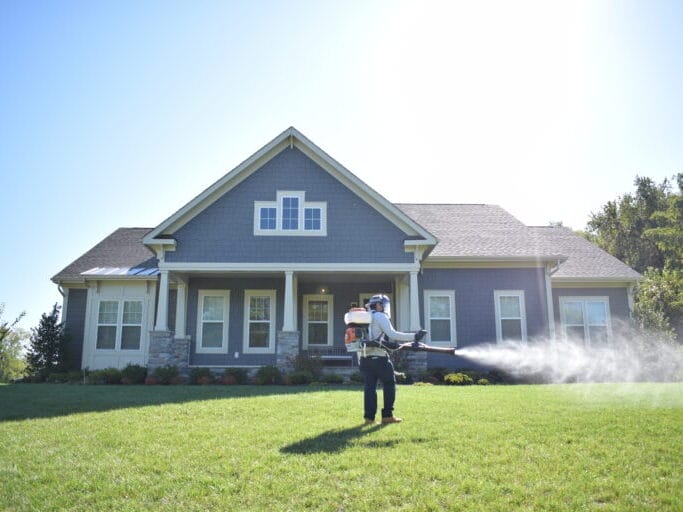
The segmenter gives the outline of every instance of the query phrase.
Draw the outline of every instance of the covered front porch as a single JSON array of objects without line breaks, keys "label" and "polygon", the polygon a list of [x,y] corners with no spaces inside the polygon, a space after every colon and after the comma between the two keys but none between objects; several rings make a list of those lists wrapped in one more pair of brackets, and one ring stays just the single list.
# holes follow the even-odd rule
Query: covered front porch
[{"label": "covered front porch", "polygon": [[[343,339],[344,327],[343,316],[353,304],[361,306],[374,294],[383,293],[392,299],[392,320],[398,330],[410,331],[420,329],[420,306],[418,288],[418,271],[414,269],[337,269],[327,271],[322,269],[257,272],[221,272],[161,270],[160,275],[155,326],[151,339],[148,365],[153,367],[173,363],[178,366],[195,367],[254,367],[273,365],[289,370],[294,357],[300,354],[317,354],[331,366],[347,366],[356,362],[346,351]],[[205,299],[211,294],[225,298],[220,345],[202,344],[201,337],[220,328],[206,320],[213,314]]]}]

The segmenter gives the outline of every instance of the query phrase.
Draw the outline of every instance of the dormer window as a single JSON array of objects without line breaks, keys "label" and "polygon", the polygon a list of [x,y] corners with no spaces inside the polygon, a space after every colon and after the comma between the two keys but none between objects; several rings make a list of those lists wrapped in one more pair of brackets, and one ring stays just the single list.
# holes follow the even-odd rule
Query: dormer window
[{"label": "dormer window", "polygon": [[304,191],[277,191],[276,201],[254,201],[254,234],[258,236],[326,236],[326,202],[306,202]]}]

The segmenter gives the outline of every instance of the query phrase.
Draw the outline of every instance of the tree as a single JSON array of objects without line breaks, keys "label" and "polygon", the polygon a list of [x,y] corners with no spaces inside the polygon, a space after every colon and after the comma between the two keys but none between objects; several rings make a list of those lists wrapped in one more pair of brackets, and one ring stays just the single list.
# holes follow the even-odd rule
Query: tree
[{"label": "tree", "polygon": [[[635,296],[634,313],[639,327],[677,335],[679,341],[683,343],[683,173],[678,173],[672,181],[666,179],[660,184],[655,184],[651,179],[637,176],[634,183],[636,190],[634,194],[627,194],[615,201],[608,202],[599,213],[591,215],[586,235],[588,239],[644,275]],[[672,182],[675,178],[678,192],[673,191]]]},{"label": "tree", "polygon": [[26,339],[26,332],[22,329],[16,327],[18,323],[25,314],[23,312],[11,323],[2,319],[4,311],[5,305],[0,302],[0,382],[7,382],[20,377],[24,374],[25,368],[25,364],[22,357],[22,340]]},{"label": "tree", "polygon": [[592,214],[587,227],[588,238],[602,248],[642,274],[650,267],[659,269],[668,268],[679,269],[683,268],[683,181],[683,173],[679,173],[676,178],[679,191],[673,193],[670,179],[665,179],[661,184],[657,184],[650,178],[636,176],[634,183],[636,190],[635,194],[626,194],[615,201],[610,201],[596,214]]},{"label": "tree", "polygon": [[59,315],[60,307],[55,303],[50,314],[42,314],[38,327],[31,329],[30,346],[27,358],[29,374],[46,378],[50,373],[57,372],[64,370],[65,356],[66,337],[63,323],[59,323]]}]

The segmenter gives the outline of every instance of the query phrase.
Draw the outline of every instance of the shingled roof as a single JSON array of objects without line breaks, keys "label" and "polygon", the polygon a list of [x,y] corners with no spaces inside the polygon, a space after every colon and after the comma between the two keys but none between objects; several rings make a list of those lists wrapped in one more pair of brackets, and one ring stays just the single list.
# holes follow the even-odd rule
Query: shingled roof
[{"label": "shingled roof", "polygon": [[[553,281],[579,281],[583,280],[622,281],[633,281],[641,278],[640,274],[567,228],[559,227],[529,227],[498,206],[481,204],[395,204],[399,209],[438,238],[439,242],[429,255],[430,260],[478,261],[495,260],[524,260],[563,261],[553,276]],[[119,228],[52,278],[54,282],[83,281],[86,276],[111,277],[148,277],[156,274],[158,262],[153,252],[143,244],[143,238],[154,228]]]},{"label": "shingled roof", "polygon": [[552,276],[554,281],[579,281],[587,279],[625,281],[639,280],[642,276],[637,272],[619,260],[569,229],[564,227],[529,227],[530,231],[539,239],[539,244],[551,245],[569,257]]},{"label": "shingled roof", "polygon": [[430,259],[530,259],[553,260],[562,259],[564,255],[554,247],[538,237],[525,225],[499,206],[483,204],[396,204],[399,208],[432,233],[438,238],[439,243],[429,255]]},{"label": "shingled roof", "polygon": [[85,273],[102,276],[113,275],[126,275],[131,277],[149,275],[157,268],[158,261],[153,252],[142,243],[143,238],[153,228],[119,228],[100,242],[53,277],[52,282],[73,281],[83,281]]}]

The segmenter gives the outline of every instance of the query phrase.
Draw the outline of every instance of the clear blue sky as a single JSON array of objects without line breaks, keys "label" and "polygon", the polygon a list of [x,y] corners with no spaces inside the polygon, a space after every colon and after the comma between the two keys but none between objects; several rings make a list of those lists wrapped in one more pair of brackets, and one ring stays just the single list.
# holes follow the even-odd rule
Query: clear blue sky
[{"label": "clear blue sky", "polygon": [[529,225],[544,225],[554,220],[579,230],[604,203],[632,190],[635,175],[650,176],[658,182],[683,169],[683,1],[506,2],[354,1],[53,1],[7,0],[0,2],[0,172],[1,198],[0,302],[6,303],[5,320],[27,311],[22,327],[35,327],[41,314],[61,299],[51,277],[118,227],[155,226],[291,124],[392,202],[496,203]]}]

